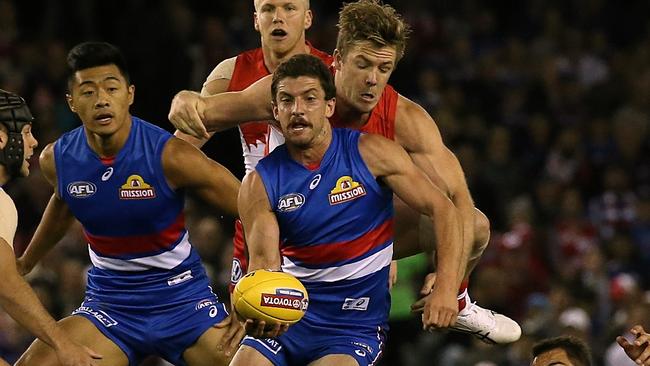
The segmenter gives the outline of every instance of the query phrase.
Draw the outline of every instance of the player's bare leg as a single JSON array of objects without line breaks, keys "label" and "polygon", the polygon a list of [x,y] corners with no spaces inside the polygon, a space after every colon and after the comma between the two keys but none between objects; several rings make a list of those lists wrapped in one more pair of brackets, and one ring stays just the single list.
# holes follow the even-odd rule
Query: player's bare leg
[{"label": "player's bare leg", "polygon": [[222,346],[222,340],[226,335],[228,328],[218,328],[212,327],[202,334],[194,345],[188,348],[183,354],[183,358],[188,365],[189,366],[223,366],[228,365],[233,355],[227,356]]},{"label": "player's bare leg", "polygon": [[253,365],[258,366],[273,366],[273,363],[264,356],[259,352],[253,348],[245,345],[241,345],[235,356],[229,366],[249,366]]},{"label": "player's bare leg", "polygon": [[310,363],[309,362],[309,366],[359,366],[359,363],[352,356],[341,354],[331,354],[333,355],[328,355]]},{"label": "player's bare leg", "polygon": [[[95,361],[98,366],[128,366],[129,362],[127,356],[118,346],[99,331],[92,322],[85,318],[80,316],[71,316],[61,320],[58,322],[71,339],[79,344],[87,346],[97,353],[102,355],[104,358]],[[60,366],[55,350],[37,338],[30,346],[27,350],[15,364],[17,366]]]}]

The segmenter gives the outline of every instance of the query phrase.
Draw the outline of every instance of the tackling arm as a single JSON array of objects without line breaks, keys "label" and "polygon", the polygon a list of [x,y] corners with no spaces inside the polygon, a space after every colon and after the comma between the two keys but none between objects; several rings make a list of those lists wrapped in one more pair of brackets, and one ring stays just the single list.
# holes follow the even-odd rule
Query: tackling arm
[{"label": "tackling arm", "polygon": [[475,229],[475,213],[474,204],[470,194],[462,168],[456,156],[445,146],[440,133],[435,122],[422,107],[400,95],[398,103],[395,132],[397,141],[404,147],[413,161],[432,181],[439,188],[448,195],[458,210],[462,218],[463,238],[463,252],[461,258],[461,268],[465,271],[467,267],[469,256],[474,245]]},{"label": "tackling arm", "polygon": [[221,131],[236,126],[240,123],[247,121],[268,120],[273,118],[271,106],[271,87],[272,76],[270,75],[259,80],[242,91],[236,92],[228,92],[206,97],[192,91],[181,91],[174,97],[168,117],[174,126],[180,131],[200,139],[209,138],[208,131]]},{"label": "tackling arm", "polygon": [[281,267],[281,261],[279,247],[279,226],[276,217],[271,208],[267,194],[260,176],[255,170],[244,179],[239,193],[238,202],[241,218],[245,233],[249,254],[249,272],[258,269],[264,269],[279,270]]},{"label": "tackling arm", "polygon": [[462,251],[462,233],[459,214],[449,199],[436,187],[426,177],[413,163],[407,154],[399,145],[379,135],[362,135],[359,144],[359,150],[370,171],[377,177],[381,179],[408,205],[419,212],[428,216],[432,220],[435,233],[438,243],[437,258],[438,277],[431,296],[434,300],[433,309],[425,313],[425,317],[430,317],[428,324],[425,319],[425,325],[430,325],[445,327],[453,323],[458,312],[456,298],[456,291],[462,279],[461,259]]},{"label": "tackling arm", "polygon": [[[205,97],[222,93],[227,92],[229,87],[237,57],[233,57],[223,61],[216,66],[207,78],[201,91],[201,96]],[[198,138],[184,133],[178,130],[173,134],[177,137],[188,142],[198,148],[200,148],[213,136],[215,132],[208,132],[208,137]]]}]

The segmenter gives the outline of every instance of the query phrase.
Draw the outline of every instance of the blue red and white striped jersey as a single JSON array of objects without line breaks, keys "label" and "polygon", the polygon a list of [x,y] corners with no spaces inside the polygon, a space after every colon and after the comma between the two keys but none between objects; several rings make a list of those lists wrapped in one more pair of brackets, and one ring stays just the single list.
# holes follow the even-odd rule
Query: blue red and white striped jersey
[{"label": "blue red and white striped jersey", "polygon": [[278,147],[258,164],[256,170],[262,179],[272,208],[278,220],[281,238],[282,270],[300,279],[307,288],[310,298],[310,306],[306,316],[332,324],[353,320],[367,324],[382,325],[387,317],[390,301],[388,289],[388,269],[392,257],[393,233],[392,191],[377,182],[360,155],[358,147],[360,132],[346,129],[335,129],[332,133],[332,141],[319,166],[312,171],[291,158],[285,145]]},{"label": "blue red and white striped jersey", "polygon": [[137,272],[153,269],[166,270],[188,268],[200,261],[189,243],[183,215],[184,197],[182,193],[174,191],[168,184],[164,175],[161,159],[163,149],[172,134],[136,117],[132,117],[132,124],[129,136],[124,146],[113,159],[101,159],[88,145],[83,126],[64,134],[56,143],[54,150],[58,184],[58,194],[82,225],[89,248],[90,258],[94,266],[101,270],[128,272]]}]

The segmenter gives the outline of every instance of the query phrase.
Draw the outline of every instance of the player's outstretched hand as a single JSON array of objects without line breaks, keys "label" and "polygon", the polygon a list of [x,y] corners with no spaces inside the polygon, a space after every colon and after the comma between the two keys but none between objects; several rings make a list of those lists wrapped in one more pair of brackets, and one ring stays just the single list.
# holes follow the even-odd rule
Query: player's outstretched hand
[{"label": "player's outstretched hand", "polygon": [[438,293],[435,289],[431,293],[424,298],[425,301],[422,314],[423,330],[430,330],[438,328],[447,328],[456,323],[458,312],[458,305],[457,300],[453,293],[449,294]]},{"label": "player's outstretched hand", "polygon": [[434,272],[426,275],[423,286],[421,287],[420,294],[421,298],[413,304],[411,306],[411,312],[422,312],[424,308],[427,297],[432,291],[435,284],[436,278],[436,273]]},{"label": "player's outstretched hand", "polygon": [[98,359],[100,361],[103,357],[87,347],[71,341],[67,341],[60,345],[56,351],[57,357],[61,365],[66,366],[95,366],[99,365]]},{"label": "player's outstretched hand", "polygon": [[177,93],[173,98],[168,117],[169,121],[180,131],[184,133],[200,139],[210,137],[203,123],[205,107],[205,103],[200,94],[192,91],[184,90]]},{"label": "player's outstretched hand", "polygon": [[632,342],[630,342],[622,336],[616,338],[617,343],[622,347],[629,358],[639,365],[644,366],[650,366],[650,334],[647,333],[642,326],[636,325],[629,331],[637,338]]},{"label": "player's outstretched hand", "polygon": [[265,321],[261,320],[251,319],[247,319],[244,325],[247,335],[256,338],[274,338],[279,336],[287,331],[289,326],[288,324],[274,323],[276,324],[269,324],[267,325]]},{"label": "player's outstretched hand", "polygon": [[218,328],[225,328],[226,332],[221,339],[219,346],[227,357],[233,356],[237,350],[241,341],[245,334],[245,330],[242,323],[238,322],[233,312],[228,317],[218,324],[213,327]]},{"label": "player's outstretched hand", "polygon": [[397,281],[398,267],[397,262],[398,261],[395,260],[391,261],[391,263],[389,273],[389,290],[392,289],[392,288]]}]

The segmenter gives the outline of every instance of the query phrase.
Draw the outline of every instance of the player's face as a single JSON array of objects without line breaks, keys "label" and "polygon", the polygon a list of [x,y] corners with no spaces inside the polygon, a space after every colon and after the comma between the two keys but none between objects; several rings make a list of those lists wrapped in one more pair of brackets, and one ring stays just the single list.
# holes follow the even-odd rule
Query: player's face
[{"label": "player's face", "polygon": [[90,132],[102,136],[111,136],[121,128],[129,118],[129,107],[133,103],[134,93],[134,86],[128,84],[116,65],[112,65],[94,67],[78,71],[74,74],[74,80],[71,86],[71,92],[68,96],[68,103],[72,111],[78,115],[84,126]]},{"label": "player's face", "polygon": [[335,66],[337,74],[337,97],[345,99],[346,103],[364,113],[370,112],[376,105],[395,67],[397,53],[395,48],[390,46],[378,47],[369,42],[362,42],[352,47],[344,57],[339,52],[335,50]]},{"label": "player's face", "polygon": [[325,100],[325,93],[318,79],[312,77],[302,76],[297,78],[285,78],[278,83],[276,99],[273,108],[274,116],[280,123],[286,142],[302,148],[307,148],[313,146],[323,137],[323,133],[327,130],[326,125],[334,110],[335,99]]},{"label": "player's face", "polygon": [[23,140],[24,152],[24,159],[22,163],[20,174],[21,176],[26,177],[30,174],[29,167],[30,166],[28,161],[34,153],[34,149],[38,146],[38,142],[32,133],[32,127],[29,123],[24,125],[21,132]]},{"label": "player's face", "polygon": [[304,32],[311,26],[312,14],[307,8],[306,0],[255,0],[255,6],[254,21],[255,29],[260,32],[262,45],[269,48],[274,52],[282,54],[288,53],[294,50],[298,47],[304,47]]},{"label": "player's face", "polygon": [[565,351],[561,349],[554,349],[538,355],[532,362],[531,366],[576,366],[569,358]]}]

